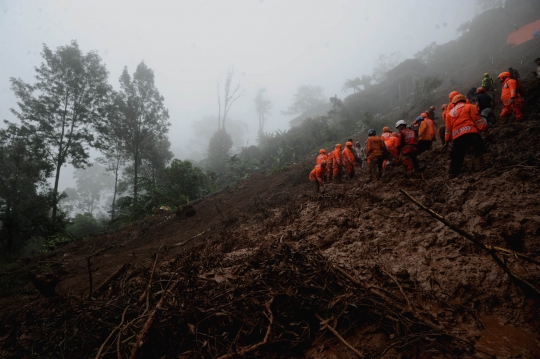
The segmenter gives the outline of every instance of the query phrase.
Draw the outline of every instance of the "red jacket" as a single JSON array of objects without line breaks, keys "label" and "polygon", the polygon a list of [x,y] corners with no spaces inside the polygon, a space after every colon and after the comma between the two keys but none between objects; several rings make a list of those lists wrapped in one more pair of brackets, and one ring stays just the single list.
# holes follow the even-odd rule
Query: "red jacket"
[{"label": "red jacket", "polygon": [[480,115],[477,107],[467,103],[461,102],[453,107],[447,114],[446,119],[445,141],[454,140],[464,134],[481,132],[486,130],[487,126],[486,122]]},{"label": "red jacket", "polygon": [[312,181],[318,181],[321,183],[323,182],[323,178],[326,172],[325,168],[321,167],[321,165],[316,165],[309,175],[309,179]]},{"label": "red jacket", "polygon": [[398,134],[399,146],[399,150],[404,155],[411,152],[415,152],[418,142],[415,132],[413,130],[407,128],[401,129]]}]

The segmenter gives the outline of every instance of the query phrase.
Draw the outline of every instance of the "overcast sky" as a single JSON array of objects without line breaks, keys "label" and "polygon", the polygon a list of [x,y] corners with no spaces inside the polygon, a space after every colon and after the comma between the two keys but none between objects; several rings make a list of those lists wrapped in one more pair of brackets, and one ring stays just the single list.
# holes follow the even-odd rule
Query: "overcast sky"
[{"label": "overcast sky", "polygon": [[125,65],[131,74],[142,60],[155,72],[157,86],[170,113],[170,136],[174,154],[182,159],[191,131],[191,123],[207,115],[217,115],[216,80],[224,80],[228,66],[234,66],[237,80],[242,79],[247,95],[233,104],[229,117],[249,124],[249,143],[253,144],[257,131],[257,119],[253,99],[259,87],[267,87],[269,98],[275,103],[266,130],[287,129],[291,116],[284,116],[279,112],[286,109],[298,87],[305,84],[322,86],[327,96],[347,96],[341,90],[344,81],[364,74],[371,75],[378,55],[399,51],[405,60],[434,40],[440,45],[455,38],[455,29],[474,15],[474,0],[456,0],[452,2],[425,0],[359,0],[353,1],[331,0],[202,0],[198,1],[170,0],[0,0],[0,119],[15,120],[9,109],[16,106],[16,100],[10,88],[9,77],[18,77],[33,84],[34,66],[41,64],[42,43],[53,49],[77,40],[82,51],[96,50],[105,62],[110,73],[109,83],[118,88],[118,79]]}]

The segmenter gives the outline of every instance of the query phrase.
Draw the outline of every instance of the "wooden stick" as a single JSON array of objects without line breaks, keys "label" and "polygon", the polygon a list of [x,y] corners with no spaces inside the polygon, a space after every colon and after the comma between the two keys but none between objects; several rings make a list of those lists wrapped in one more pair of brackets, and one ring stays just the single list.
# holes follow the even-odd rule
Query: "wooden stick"
[{"label": "wooden stick", "polygon": [[87,257],[86,260],[87,260],[87,264],[89,279],[89,300],[92,296],[93,292],[92,278],[91,265],[90,257]]},{"label": "wooden stick", "polygon": [[116,271],[109,277],[93,292],[92,291],[90,296],[96,296],[100,294],[110,283],[120,275],[122,274],[124,270],[128,267],[128,263],[126,263]]},{"label": "wooden stick", "polygon": [[142,293],[137,302],[137,306],[140,306],[146,299],[147,305],[145,312],[148,311],[149,306],[148,304],[148,300],[149,296],[148,294],[151,288],[152,280],[155,271],[158,255],[156,252],[156,257],[154,261],[152,270],[148,285],[144,292]]},{"label": "wooden stick", "polygon": [[401,286],[398,282],[396,278],[387,272],[381,269],[381,271],[387,275],[395,282],[399,289],[402,295],[406,301],[408,305],[410,311],[414,313],[415,312],[408,298],[405,294]]},{"label": "wooden stick", "polygon": [[419,202],[406,192],[402,189],[398,190],[419,207],[454,231],[458,233],[464,237],[469,240],[476,246],[482,249],[488,253],[494,260],[504,271],[509,277],[519,284],[527,287],[534,291],[540,297],[540,291],[536,288],[530,283],[512,272],[496,254],[496,252],[494,249],[490,249],[478,240],[470,233],[456,226],[449,222],[443,217],[436,213]]},{"label": "wooden stick", "polygon": [[209,229],[207,230],[202,232],[194,236],[183,242],[178,243],[173,245],[172,247],[182,246],[188,243],[194,239],[200,236],[209,231]]},{"label": "wooden stick", "polygon": [[171,294],[174,289],[178,284],[180,280],[178,279],[172,283],[170,287],[165,291],[160,300],[154,308],[150,314],[143,327],[137,336],[135,344],[131,352],[130,359],[136,359],[138,352],[140,348],[144,343],[146,336],[150,329],[157,315],[157,311],[161,309],[164,303],[166,298]]},{"label": "wooden stick", "polygon": [[327,324],[328,319],[327,321],[322,318],[317,314],[315,314],[316,318],[322,322],[320,324],[324,325],[323,326],[323,330],[325,328],[329,330],[346,346],[352,351],[360,358],[364,358],[365,356],[360,352],[348,343],[337,331]]},{"label": "wooden stick", "polygon": [[270,307],[274,299],[273,297],[266,305],[267,308],[270,314],[269,319],[269,324],[267,328],[267,331],[263,340],[263,341],[248,347],[242,348],[235,353],[229,354],[224,355],[217,358],[218,359],[227,359],[232,358],[238,356],[243,356],[248,353],[253,351],[258,348],[264,345],[268,342],[270,336],[273,323],[273,314]]},{"label": "wooden stick", "polygon": [[220,210],[215,202],[216,201],[212,201],[215,206],[217,210],[220,214],[222,217],[223,218],[225,218],[221,211]]},{"label": "wooden stick", "polygon": [[540,265],[540,261],[538,261],[532,258],[523,255],[517,252],[513,251],[503,248],[495,246],[489,246],[488,244],[487,248],[506,254],[512,255],[524,260],[535,264]]},{"label": "wooden stick", "polygon": [[98,351],[97,355],[96,355],[95,359],[99,359],[101,357],[103,349],[107,343],[116,331],[117,330],[122,326],[124,321],[125,315],[126,312],[129,307],[130,306],[127,306],[124,311],[122,315],[120,324],[114,328],[106,339],[102,344]]}]

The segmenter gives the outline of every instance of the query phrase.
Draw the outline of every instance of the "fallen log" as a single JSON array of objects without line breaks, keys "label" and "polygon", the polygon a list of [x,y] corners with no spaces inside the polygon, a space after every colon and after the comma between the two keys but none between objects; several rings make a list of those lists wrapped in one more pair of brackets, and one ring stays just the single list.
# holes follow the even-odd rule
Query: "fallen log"
[{"label": "fallen log", "polygon": [[477,239],[470,233],[458,227],[446,220],[446,219],[422,204],[401,188],[399,191],[403,194],[410,200],[433,217],[443,223],[448,227],[472,242],[477,247],[487,252],[509,277],[517,283],[532,290],[540,297],[540,291],[531,284],[531,283],[512,272],[497,255],[496,250],[488,247]]}]

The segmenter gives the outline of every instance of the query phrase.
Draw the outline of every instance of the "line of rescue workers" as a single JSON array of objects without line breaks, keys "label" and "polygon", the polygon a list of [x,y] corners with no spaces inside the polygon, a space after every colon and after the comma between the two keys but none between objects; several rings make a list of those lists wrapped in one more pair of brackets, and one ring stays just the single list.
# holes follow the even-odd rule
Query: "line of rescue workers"
[{"label": "line of rescue workers", "polygon": [[[487,130],[495,124],[495,118],[493,114],[495,82],[489,74],[485,73],[481,86],[476,89],[476,99],[453,91],[448,95],[449,104],[442,104],[442,121],[435,132],[435,107],[433,106],[416,118],[410,126],[402,119],[395,124],[397,131],[393,132],[386,125],[381,136],[377,136],[375,129],[369,129],[366,143],[363,149],[358,141],[354,146],[352,138],[347,141],[343,150],[341,144],[336,144],[334,149],[327,154],[325,149],[321,149],[316,159],[316,165],[309,175],[316,193],[325,192],[325,183],[341,183],[344,173],[348,179],[354,178],[356,171],[355,166],[367,162],[367,173],[375,179],[380,179],[385,167],[393,165],[402,165],[408,175],[421,170],[417,156],[431,149],[438,135],[445,149],[451,144],[449,175],[451,179],[459,175],[466,155],[470,153],[474,158],[474,171],[484,170],[485,137],[489,135]],[[502,85],[500,98],[502,106],[499,122],[504,124],[513,113],[515,121],[522,122],[522,87],[517,81],[519,74],[511,68],[509,72],[503,72],[497,77]]]}]

